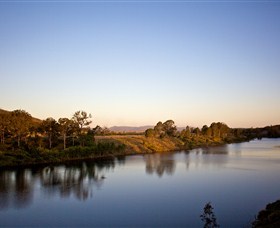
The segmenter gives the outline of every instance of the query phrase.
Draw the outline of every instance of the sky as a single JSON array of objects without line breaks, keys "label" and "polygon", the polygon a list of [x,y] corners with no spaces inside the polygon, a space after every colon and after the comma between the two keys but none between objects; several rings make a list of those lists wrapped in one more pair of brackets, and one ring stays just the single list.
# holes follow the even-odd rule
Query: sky
[{"label": "sky", "polygon": [[82,110],[92,114],[92,126],[131,126],[154,125],[159,121],[174,120],[177,126],[198,126],[209,125],[213,122],[223,122],[232,127],[258,127],[280,124],[280,1],[128,1],[66,1],[62,0],[58,1],[6,1],[0,0],[0,108],[7,110],[23,109],[35,117],[43,119],[50,117],[57,119],[61,117],[71,118],[75,111]]}]

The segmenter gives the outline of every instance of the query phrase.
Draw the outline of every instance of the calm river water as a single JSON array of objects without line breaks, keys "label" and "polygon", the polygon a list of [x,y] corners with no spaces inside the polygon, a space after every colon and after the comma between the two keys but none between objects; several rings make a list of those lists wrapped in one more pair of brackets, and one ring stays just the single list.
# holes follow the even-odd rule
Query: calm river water
[{"label": "calm river water", "polygon": [[130,156],[112,160],[93,162],[81,162],[69,165],[49,166],[39,168],[27,169],[0,170],[0,226],[50,227],[79,227],[83,226],[98,227],[204,227],[199,217],[205,204],[210,201],[212,205],[219,224],[223,227],[250,227],[250,223],[258,212],[268,203],[280,199],[280,183],[279,179],[280,167],[280,139],[263,139],[246,143],[234,144],[205,149],[198,149],[165,154],[156,154],[140,156]]}]

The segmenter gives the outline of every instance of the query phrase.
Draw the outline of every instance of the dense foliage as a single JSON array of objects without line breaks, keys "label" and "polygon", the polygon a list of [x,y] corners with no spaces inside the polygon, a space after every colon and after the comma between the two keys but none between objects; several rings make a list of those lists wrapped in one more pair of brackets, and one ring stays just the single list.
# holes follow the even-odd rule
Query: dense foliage
[{"label": "dense foliage", "polygon": [[155,138],[174,137],[179,139],[184,142],[185,148],[190,149],[199,146],[205,146],[216,145],[226,143],[240,142],[247,141],[251,140],[255,138],[270,137],[280,137],[280,125],[273,126],[262,128],[252,128],[248,129],[244,128],[229,128],[226,124],[219,122],[210,124],[210,126],[204,125],[201,129],[197,127],[196,128],[187,126],[186,128],[181,131],[177,131],[174,121],[169,120],[163,123],[159,121],[154,128],[147,129],[145,132],[145,136],[149,138]]},{"label": "dense foliage", "polygon": [[89,127],[91,115],[89,115],[84,111],[76,111],[71,119],[65,118],[59,118],[58,122],[54,118],[50,117],[42,121],[33,118],[30,114],[23,110],[16,110],[11,112],[0,112],[0,133],[1,137],[0,152],[0,166],[19,165],[42,163],[59,162],[67,160],[90,158],[102,156],[109,156],[113,154],[122,154],[125,148],[124,144],[116,144],[112,142],[108,142],[96,143],[94,138],[96,129],[92,129]]},{"label": "dense foliage", "polygon": [[[84,111],[77,111],[71,119],[65,118],[59,118],[58,122],[54,118],[50,117],[42,121],[34,121],[29,113],[23,110],[14,110],[16,111],[0,113],[0,120],[1,142],[6,148],[14,150],[15,149],[24,147],[25,148],[33,149],[37,147],[42,148],[48,148],[50,149],[59,145],[61,140],[63,139],[63,146],[65,150],[67,146],[69,146],[71,141],[72,146],[79,145],[83,146],[87,145],[91,145],[91,143],[94,139],[89,127],[91,115],[89,115]],[[91,140],[87,139],[91,138]]]}]

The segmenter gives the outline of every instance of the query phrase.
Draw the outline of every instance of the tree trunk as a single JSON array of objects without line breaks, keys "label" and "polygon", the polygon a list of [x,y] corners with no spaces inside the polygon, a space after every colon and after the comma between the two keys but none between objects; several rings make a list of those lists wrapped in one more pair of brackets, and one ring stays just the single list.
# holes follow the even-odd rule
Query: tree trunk
[{"label": "tree trunk", "polygon": [[66,134],[63,134],[64,146],[64,151],[66,148]]},{"label": "tree trunk", "polygon": [[4,144],[5,142],[5,138],[4,131],[2,131],[1,138],[1,144]]},{"label": "tree trunk", "polygon": [[85,140],[83,136],[82,136],[81,141],[81,145],[83,148],[85,144]]},{"label": "tree trunk", "polygon": [[52,147],[52,136],[50,134],[49,139],[49,149],[53,148]]},{"label": "tree trunk", "polygon": [[18,147],[20,147],[20,136],[18,136],[17,143],[18,143]]}]

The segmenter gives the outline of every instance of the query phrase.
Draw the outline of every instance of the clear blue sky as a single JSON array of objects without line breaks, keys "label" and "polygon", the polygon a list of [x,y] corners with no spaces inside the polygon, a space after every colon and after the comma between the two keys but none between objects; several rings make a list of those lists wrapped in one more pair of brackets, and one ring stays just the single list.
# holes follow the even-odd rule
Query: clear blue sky
[{"label": "clear blue sky", "polygon": [[60,117],[70,117],[76,110],[84,110],[92,114],[93,126],[97,125],[109,127],[115,125],[153,125],[162,120],[173,119],[178,126],[200,126],[216,121],[226,122],[230,127],[252,127],[280,124],[280,1],[167,1],[108,1],[0,1],[0,108],[9,110],[24,109],[34,116],[43,119],[50,116],[56,119]]}]

